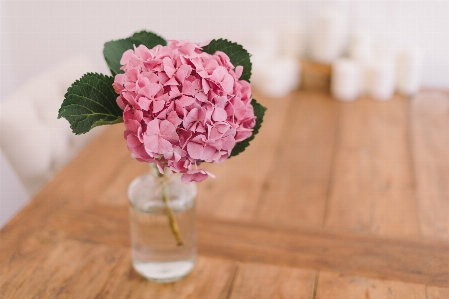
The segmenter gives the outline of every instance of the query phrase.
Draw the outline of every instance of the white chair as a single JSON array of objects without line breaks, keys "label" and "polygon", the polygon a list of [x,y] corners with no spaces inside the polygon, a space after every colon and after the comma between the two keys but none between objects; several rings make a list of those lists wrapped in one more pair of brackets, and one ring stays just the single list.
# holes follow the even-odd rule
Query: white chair
[{"label": "white chair", "polygon": [[30,197],[24,186],[20,180],[17,174],[0,148],[0,229],[27,203]]},{"label": "white chair", "polygon": [[[68,122],[64,119],[57,119],[58,111],[67,89],[75,80],[80,78],[84,73],[93,71],[94,67],[86,58],[78,57],[56,66],[34,78],[22,86],[12,95],[0,103],[0,146],[22,181],[30,195],[34,195],[47,181],[57,171],[71,159],[76,153],[81,148],[93,137],[94,133],[76,136],[71,132]],[[2,202],[13,199],[0,198]]]}]

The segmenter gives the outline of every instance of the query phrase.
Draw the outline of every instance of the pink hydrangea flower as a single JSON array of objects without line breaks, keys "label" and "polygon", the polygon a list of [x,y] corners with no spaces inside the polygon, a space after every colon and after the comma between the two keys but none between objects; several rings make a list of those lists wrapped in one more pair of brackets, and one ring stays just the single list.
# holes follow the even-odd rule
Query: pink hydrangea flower
[{"label": "pink hydrangea flower", "polygon": [[255,117],[251,101],[251,87],[247,81],[239,80],[243,70],[241,66],[234,67],[225,53],[218,51],[213,55],[203,52],[201,48],[204,44],[196,44],[186,41],[170,40],[167,46],[157,46],[151,49],[141,45],[124,53],[120,62],[124,73],[116,75],[113,87],[118,94],[117,103],[123,110],[125,129],[124,136],[127,142],[127,146],[133,157],[140,161],[156,163],[161,172],[167,167],[173,171],[183,173],[182,182],[202,181],[213,174],[197,167],[202,162],[220,163],[228,158],[236,143],[250,137],[255,125]]}]

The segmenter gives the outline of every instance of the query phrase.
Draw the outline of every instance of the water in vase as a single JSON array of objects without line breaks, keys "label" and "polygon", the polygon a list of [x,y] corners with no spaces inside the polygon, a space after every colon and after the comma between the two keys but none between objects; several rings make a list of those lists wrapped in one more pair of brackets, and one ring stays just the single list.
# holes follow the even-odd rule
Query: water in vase
[{"label": "water in vase", "polygon": [[172,185],[169,189],[170,191],[170,203],[173,213],[176,218],[183,242],[183,246],[178,246],[176,240],[170,227],[164,204],[157,196],[152,196],[158,187],[144,188],[139,192],[135,192],[131,200],[130,210],[131,236],[131,244],[133,267],[137,272],[148,279],[163,282],[169,282],[177,280],[188,274],[194,267],[196,256],[196,235],[194,198],[196,194],[196,190],[190,190],[188,185],[177,187]]}]

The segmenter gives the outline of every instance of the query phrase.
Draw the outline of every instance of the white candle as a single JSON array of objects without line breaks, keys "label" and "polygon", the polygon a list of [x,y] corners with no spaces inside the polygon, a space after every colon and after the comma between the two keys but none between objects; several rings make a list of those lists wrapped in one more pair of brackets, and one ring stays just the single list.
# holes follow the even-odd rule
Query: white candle
[{"label": "white candle", "polygon": [[416,49],[407,49],[402,51],[398,54],[397,61],[397,88],[400,93],[406,95],[413,95],[419,90],[421,77],[422,57],[420,50]]},{"label": "white candle", "polygon": [[367,78],[367,74],[366,67],[372,63],[374,57],[373,46],[373,41],[370,32],[366,31],[362,29],[357,29],[352,32],[350,41],[349,50],[349,56],[359,65],[360,71],[360,94],[367,94],[367,84],[368,86]]},{"label": "white candle", "polygon": [[355,99],[358,97],[360,89],[360,74],[359,65],[355,61],[348,59],[339,59],[332,64],[331,89],[332,95],[337,99],[345,101],[350,101]]},{"label": "white candle", "polygon": [[257,89],[267,96],[275,98],[283,97],[299,86],[300,74],[300,67],[298,62],[296,59],[288,58],[278,58],[267,62],[263,68],[259,68],[254,71],[258,73],[257,74],[252,81]]},{"label": "white candle", "polygon": [[319,15],[316,21],[311,41],[310,55],[313,59],[319,62],[326,63],[330,63],[342,55],[344,50],[346,37],[345,34],[346,26],[345,17],[336,11],[325,11]]},{"label": "white candle", "polygon": [[390,100],[394,92],[394,68],[393,64],[390,60],[382,59],[378,59],[373,63],[368,66],[366,70],[367,74],[367,91],[369,96],[374,99],[379,100]]}]

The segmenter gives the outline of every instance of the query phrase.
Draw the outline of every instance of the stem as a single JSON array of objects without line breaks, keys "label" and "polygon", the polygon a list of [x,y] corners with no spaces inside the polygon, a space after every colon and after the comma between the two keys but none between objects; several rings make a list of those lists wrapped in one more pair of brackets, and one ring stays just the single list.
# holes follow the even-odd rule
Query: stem
[{"label": "stem", "polygon": [[175,238],[177,243],[177,246],[183,246],[184,244],[179,228],[176,218],[170,205],[169,192],[167,185],[165,174],[162,174],[158,172],[158,176],[162,179],[164,180],[161,181],[162,187],[162,198],[164,202],[165,206],[165,211],[167,215],[169,222],[170,227]]}]

